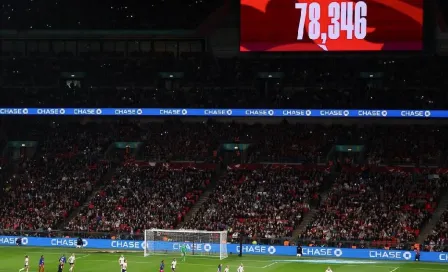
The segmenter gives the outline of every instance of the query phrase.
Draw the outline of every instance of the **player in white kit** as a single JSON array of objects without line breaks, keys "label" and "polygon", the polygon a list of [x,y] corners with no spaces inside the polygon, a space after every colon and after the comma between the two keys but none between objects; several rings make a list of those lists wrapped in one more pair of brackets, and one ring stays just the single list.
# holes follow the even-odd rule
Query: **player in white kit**
[{"label": "player in white kit", "polygon": [[125,259],[124,262],[123,261],[121,272],[127,272],[127,262]]},{"label": "player in white kit", "polygon": [[124,256],[122,255],[121,255],[118,261],[119,261],[120,271],[122,268],[122,266],[125,260]]},{"label": "player in white kit", "polygon": [[68,261],[70,268],[69,267],[69,272],[73,272],[75,263],[75,255],[74,253],[69,257]]},{"label": "player in white kit", "polygon": [[174,258],[171,265],[172,272],[175,272],[177,263],[176,259]]},{"label": "player in white kit", "polygon": [[243,264],[240,264],[240,265],[237,270],[237,272],[244,272],[244,269]]},{"label": "player in white kit", "polygon": [[329,266],[326,271],[327,272],[333,272],[331,268]]},{"label": "player in white kit", "polygon": [[29,272],[29,258],[27,254],[25,257],[24,263],[24,267],[19,270],[19,272],[26,271],[24,272]]}]

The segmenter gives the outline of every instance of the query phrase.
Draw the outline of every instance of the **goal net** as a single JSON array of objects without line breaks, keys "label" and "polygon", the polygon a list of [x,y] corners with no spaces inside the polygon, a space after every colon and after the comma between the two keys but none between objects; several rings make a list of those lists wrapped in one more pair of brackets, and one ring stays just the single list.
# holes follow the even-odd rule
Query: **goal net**
[{"label": "goal net", "polygon": [[144,256],[159,254],[176,254],[181,255],[181,251],[183,248],[186,252],[186,256],[193,255],[216,257],[223,259],[228,257],[227,248],[227,231],[211,231],[189,230],[174,230],[152,229],[144,231]]}]

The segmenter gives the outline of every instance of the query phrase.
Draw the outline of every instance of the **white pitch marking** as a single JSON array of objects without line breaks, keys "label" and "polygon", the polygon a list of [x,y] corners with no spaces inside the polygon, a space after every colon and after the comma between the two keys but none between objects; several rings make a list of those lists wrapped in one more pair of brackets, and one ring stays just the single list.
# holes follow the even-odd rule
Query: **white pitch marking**
[{"label": "white pitch marking", "polygon": [[84,255],[80,257],[75,258],[77,259],[84,258],[89,256],[92,254],[86,254],[88,255]]},{"label": "white pitch marking", "polygon": [[263,268],[267,268],[276,264],[278,263],[276,262],[274,262],[265,266],[261,267],[261,268],[265,269]]},{"label": "white pitch marking", "polygon": [[394,272],[400,268],[398,267],[395,268],[389,272]]}]

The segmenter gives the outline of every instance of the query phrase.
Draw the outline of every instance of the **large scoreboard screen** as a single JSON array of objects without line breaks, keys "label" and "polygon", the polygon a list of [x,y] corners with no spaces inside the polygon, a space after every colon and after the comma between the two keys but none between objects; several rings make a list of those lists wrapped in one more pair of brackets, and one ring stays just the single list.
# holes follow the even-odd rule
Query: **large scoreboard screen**
[{"label": "large scoreboard screen", "polygon": [[377,0],[349,1],[327,0],[240,0],[240,51],[244,52],[253,51],[257,52],[266,51],[272,52],[331,51],[418,51],[423,50],[423,0]]}]

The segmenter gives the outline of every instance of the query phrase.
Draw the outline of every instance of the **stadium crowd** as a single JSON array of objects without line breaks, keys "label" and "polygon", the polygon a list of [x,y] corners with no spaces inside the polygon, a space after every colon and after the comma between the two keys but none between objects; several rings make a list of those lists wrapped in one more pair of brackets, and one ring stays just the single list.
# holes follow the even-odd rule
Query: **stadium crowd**
[{"label": "stadium crowd", "polygon": [[[19,161],[20,171],[4,185],[2,201],[2,216],[0,229],[29,230],[43,231],[63,227],[64,231],[87,232],[131,233],[137,237],[146,228],[174,228],[179,227],[212,230],[228,230],[234,238],[242,232],[254,239],[273,239],[291,235],[318,197],[322,183],[329,170],[301,170],[285,168],[229,169],[193,218],[183,223],[185,216],[211,182],[211,172],[191,169],[171,169],[164,166],[140,166],[132,160],[142,160],[147,162],[184,160],[207,161],[213,150],[219,149],[223,143],[251,143],[253,147],[245,162],[301,162],[311,167],[318,161],[316,157],[325,157],[333,145],[341,143],[362,144],[367,146],[366,159],[371,165],[390,162],[392,158],[412,167],[420,165],[419,155],[443,153],[443,128],[432,126],[394,126],[394,130],[387,126],[346,127],[342,125],[327,126],[304,124],[259,124],[223,123],[214,121],[190,123],[177,121],[155,122],[120,121],[82,124],[50,122],[20,126],[16,132],[12,126],[8,132],[12,139],[22,136],[39,141],[39,148],[31,158],[24,157]],[[414,241],[422,227],[434,210],[441,194],[446,187],[445,179],[430,179],[401,172],[388,173],[342,172],[318,214],[301,239],[331,242],[346,240],[386,241],[392,243],[398,241]],[[119,164],[127,163],[114,170],[113,178],[100,179],[111,166],[104,158],[113,141],[133,141],[145,143],[133,159],[121,157]],[[403,142],[396,140],[398,134],[406,138]],[[432,238],[440,245],[440,238]]]},{"label": "stadium crowd", "polygon": [[318,214],[303,234],[302,238],[321,241],[346,241],[355,240],[376,241],[385,246],[396,246],[397,242],[414,242],[420,231],[435,209],[442,192],[447,188],[447,179],[438,177],[431,178],[427,175],[416,176],[415,174],[397,172],[387,173],[351,173],[343,172],[336,181],[327,198],[323,203]]},{"label": "stadium crowd", "polygon": [[88,195],[92,192],[93,186],[98,182],[101,175],[106,168],[101,166],[93,168],[82,154],[68,158],[48,157],[44,157],[36,159],[28,160],[22,164],[23,172],[13,177],[7,181],[3,189],[3,196],[1,200],[0,218],[0,229],[21,230],[36,230],[45,231],[53,229],[60,226],[73,210],[83,203]]},{"label": "stadium crowd", "polygon": [[72,220],[65,226],[65,230],[96,232],[105,232],[118,233],[123,232],[138,235],[142,233],[144,229],[156,228],[173,229],[182,221],[184,216],[199,198],[210,182],[210,172],[191,169],[181,169],[171,170],[163,166],[160,167],[129,165],[117,169],[113,178],[90,200],[88,205]]},{"label": "stadium crowd", "polygon": [[446,163],[446,159],[444,155],[448,149],[443,138],[447,131],[443,126],[436,126],[426,125],[401,127],[397,129],[392,126],[386,126],[373,126],[368,129],[368,135],[371,135],[369,142],[370,149],[368,156],[368,164],[381,164],[398,165],[413,164],[418,166],[437,165],[442,165]]},{"label": "stadium crowd", "polygon": [[[222,143],[252,143],[253,149],[245,162],[301,162],[311,165],[318,161],[316,157],[325,157],[330,150],[323,147],[341,143],[361,143],[371,147],[366,154],[371,164],[374,160],[370,156],[375,155],[376,163],[387,163],[390,155],[384,151],[396,152],[394,157],[411,166],[418,166],[418,160],[406,160],[407,155],[399,152],[415,145],[414,155],[420,155],[424,151],[438,151],[435,147],[443,142],[440,138],[444,131],[436,127],[424,127],[394,126],[395,131],[388,134],[388,127],[368,126],[361,128],[339,126],[299,125],[285,123],[262,125],[229,124],[216,122],[182,123],[178,121],[169,121],[161,123],[116,122],[79,124],[71,123],[30,124],[18,132],[11,129],[10,135],[14,138],[20,133],[41,141],[38,153],[31,158],[24,158],[20,163],[23,172],[10,179],[4,188],[3,214],[8,214],[15,206],[35,208],[29,212],[15,210],[14,217],[3,217],[1,229],[44,229],[59,227],[73,210],[85,202],[95,186],[102,186],[98,181],[111,165],[103,160],[106,152],[115,140],[144,142],[140,155],[133,159],[152,162],[178,160],[207,161],[213,150],[219,149]],[[413,240],[424,222],[434,209],[440,192],[445,185],[444,180],[414,180],[411,175],[374,173],[367,177],[357,173],[345,173],[337,182],[322,213],[304,237],[312,239],[387,239],[394,237],[404,240]],[[243,170],[230,170],[219,182],[212,195],[193,220],[186,222],[184,227],[207,229],[229,229],[233,233],[240,232],[246,225],[248,234],[254,237],[271,238],[290,235],[308,209],[310,201],[315,199],[326,172],[319,170],[306,172],[290,169],[271,169]],[[113,179],[107,180],[102,188],[79,214],[66,226],[65,230],[92,231],[138,232],[147,227],[174,228],[179,224],[210,181],[210,173],[188,169],[176,170],[160,167],[138,167],[129,165],[117,168]],[[396,228],[381,229],[378,225],[393,225],[382,216],[399,215],[402,220]],[[396,135],[406,135],[408,145],[393,145]],[[366,218],[359,210],[373,209],[378,212],[371,218]],[[155,205],[145,207],[148,211],[138,208],[138,203],[150,201]],[[361,230],[347,227],[354,222],[362,225]],[[276,214],[266,214],[272,207],[277,207]],[[331,225],[347,217],[346,224]],[[376,206],[386,200],[390,207]],[[167,203],[171,204],[169,212],[160,212],[167,207]],[[143,222],[149,213],[153,219]],[[131,158],[121,157],[121,164]],[[333,229],[345,231],[340,233],[332,233]],[[65,195],[62,199],[48,196]],[[167,198],[173,191],[177,197]],[[424,138],[417,131],[430,136]],[[391,194],[398,191],[404,195]],[[274,193],[272,188],[280,188]]]},{"label": "stadium crowd", "polygon": [[424,243],[425,245],[426,250],[431,251],[442,251],[446,252],[448,248],[448,210],[446,210],[442,215],[438,222],[436,226],[428,236]]},{"label": "stadium crowd", "polygon": [[148,132],[145,137],[145,145],[141,156],[148,161],[169,161],[173,160],[202,161],[209,160],[212,154],[212,150],[216,149],[219,144],[215,138],[218,134],[224,136],[226,131],[222,129],[223,125],[212,122],[191,122],[185,123],[176,121],[171,122],[157,123],[152,123],[145,125]]},{"label": "stadium crowd", "polygon": [[227,230],[236,239],[240,232],[255,240],[259,238],[269,238],[290,237],[295,228],[300,223],[303,216],[310,208],[310,200],[316,198],[323,180],[324,172],[317,171],[275,170],[243,170],[229,171],[219,182],[207,201],[201,207],[194,217],[184,224],[182,228],[210,230]]},{"label": "stadium crowd", "polygon": [[2,146],[9,151],[10,157],[3,160],[6,165],[11,161],[17,165],[12,172],[4,173],[3,196],[0,200],[2,204],[0,225],[0,229],[23,230],[47,230],[61,227],[72,211],[85,202],[87,197],[93,190],[110,167],[110,163],[100,159],[110,142],[110,138],[106,135],[107,127],[102,127],[91,124],[82,125],[78,123],[34,122],[27,120],[22,120],[21,125],[17,127],[17,123],[6,122],[3,128],[9,128],[9,139],[21,139],[25,138],[29,141],[36,141],[37,147],[18,140],[20,147],[13,148]]}]

